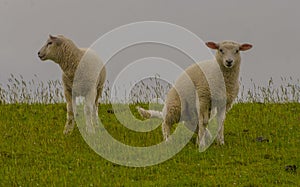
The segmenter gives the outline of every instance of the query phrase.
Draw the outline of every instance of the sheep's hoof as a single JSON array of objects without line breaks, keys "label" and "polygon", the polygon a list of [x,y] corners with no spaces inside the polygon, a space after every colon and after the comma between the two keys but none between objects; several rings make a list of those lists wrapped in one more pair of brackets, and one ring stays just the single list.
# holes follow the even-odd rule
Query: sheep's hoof
[{"label": "sheep's hoof", "polygon": [[71,134],[71,133],[73,129],[74,128],[65,127],[65,128],[63,132],[64,136],[65,135]]},{"label": "sheep's hoof", "polygon": [[73,120],[69,120],[65,123],[67,124],[65,125],[63,133],[66,135],[71,133],[73,131],[75,123]]},{"label": "sheep's hoof", "polygon": [[208,147],[206,144],[206,142],[204,138],[201,138],[203,139],[199,142],[198,147],[199,145],[199,152],[204,152]]},{"label": "sheep's hoof", "polygon": [[224,136],[220,135],[217,136],[217,141],[218,145],[224,145],[225,144],[224,140]]},{"label": "sheep's hoof", "polygon": [[206,128],[204,138],[205,136],[206,141],[208,142],[212,142],[213,140],[212,141],[212,136],[209,130],[209,129]]},{"label": "sheep's hoof", "polygon": [[222,145],[220,146],[225,145],[225,143],[223,139],[222,141],[218,141],[218,145]]},{"label": "sheep's hoof", "polygon": [[138,106],[136,108],[139,114],[144,118],[150,118],[151,116],[146,110]]}]

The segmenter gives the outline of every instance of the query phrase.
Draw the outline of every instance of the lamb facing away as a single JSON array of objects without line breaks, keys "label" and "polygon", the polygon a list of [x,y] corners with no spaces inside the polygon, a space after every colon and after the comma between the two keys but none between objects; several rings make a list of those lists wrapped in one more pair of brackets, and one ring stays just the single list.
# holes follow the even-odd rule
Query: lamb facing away
[{"label": "lamb facing away", "polygon": [[239,75],[241,59],[239,51],[245,51],[253,47],[249,44],[240,44],[230,41],[224,41],[219,43],[207,42],[206,45],[210,48],[216,50],[215,59],[194,64],[188,67],[179,77],[176,81],[174,87],[171,88],[167,95],[163,110],[162,112],[147,110],[137,107],[139,114],[145,118],[157,117],[163,119],[162,129],[164,140],[168,140],[170,133],[170,129],[173,124],[183,121],[190,127],[197,129],[198,132],[197,143],[200,149],[206,146],[206,137],[210,135],[207,126],[213,111],[216,111],[216,117],[219,129],[218,130],[217,139],[219,144],[224,144],[224,125],[225,115],[230,109],[234,100],[237,97],[239,89]]},{"label": "lamb facing away", "polygon": [[103,88],[106,76],[106,71],[104,65],[95,52],[90,49],[85,49],[79,48],[69,39],[62,35],[54,36],[50,35],[45,45],[40,50],[38,53],[39,58],[43,61],[48,60],[52,60],[60,66],[63,72],[62,74],[62,78],[64,89],[65,98],[67,103],[67,119],[63,134],[69,134],[73,129],[75,124],[74,113],[76,106],[75,100],[76,96],[81,96],[85,97],[84,109],[86,117],[87,132],[93,132],[94,130],[93,124],[98,122],[98,100],[102,93]]}]

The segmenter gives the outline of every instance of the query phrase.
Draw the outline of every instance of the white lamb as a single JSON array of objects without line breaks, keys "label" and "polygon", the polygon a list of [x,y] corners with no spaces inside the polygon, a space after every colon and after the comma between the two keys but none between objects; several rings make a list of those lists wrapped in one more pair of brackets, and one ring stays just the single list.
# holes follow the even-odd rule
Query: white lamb
[{"label": "white lamb", "polygon": [[94,130],[93,124],[98,123],[98,100],[102,93],[103,88],[106,76],[106,71],[102,62],[95,52],[89,49],[78,48],[71,40],[61,35],[55,36],[50,35],[45,45],[40,50],[38,53],[39,58],[43,61],[48,60],[52,60],[60,66],[63,72],[62,76],[65,98],[67,102],[67,119],[63,134],[68,134],[73,130],[75,122],[74,116],[75,102],[77,96],[81,96],[85,97],[85,102],[84,109],[86,117],[87,131],[92,133]]},{"label": "white lamb", "polygon": [[240,44],[230,41],[224,41],[219,43],[207,42],[206,44],[209,48],[217,50],[215,55],[215,59],[194,64],[188,67],[179,77],[176,81],[174,87],[171,88],[167,95],[163,110],[162,112],[147,110],[137,107],[138,111],[143,117],[148,118],[154,117],[163,118],[162,129],[164,138],[167,142],[170,134],[170,129],[172,125],[180,121],[184,121],[188,126],[198,130],[197,144],[201,147],[206,146],[206,136],[211,136],[207,128],[208,122],[211,116],[212,111],[217,111],[216,116],[219,129],[218,130],[217,140],[219,144],[224,144],[224,126],[225,115],[230,109],[234,100],[237,97],[239,89],[239,75],[241,59],[239,51],[245,51],[253,47],[249,44]]}]

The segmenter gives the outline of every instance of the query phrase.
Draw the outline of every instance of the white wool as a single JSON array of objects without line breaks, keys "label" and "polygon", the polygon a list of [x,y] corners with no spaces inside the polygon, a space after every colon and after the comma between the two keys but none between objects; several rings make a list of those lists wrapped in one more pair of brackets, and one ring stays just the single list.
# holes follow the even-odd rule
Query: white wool
[{"label": "white wool", "polygon": [[248,44],[241,45],[237,43],[228,41],[225,41],[217,44],[209,41],[206,46],[217,50],[215,59],[209,60],[191,65],[182,73],[176,81],[174,87],[171,88],[167,95],[162,114],[156,111],[137,108],[140,114],[145,117],[159,117],[163,118],[162,128],[165,141],[168,140],[171,126],[180,121],[190,121],[191,125],[198,125],[198,139],[197,141],[200,147],[206,146],[205,137],[209,136],[207,129],[208,122],[212,116],[216,116],[220,128],[217,137],[219,143],[224,145],[224,127],[225,113],[229,111],[238,93],[239,87],[239,82],[238,82],[240,66],[240,57],[239,50],[244,51],[250,49],[252,46]]},{"label": "white wool", "polygon": [[[78,48],[71,40],[61,35],[55,36],[50,35],[45,45],[41,49],[38,54],[41,60],[52,60],[60,66],[63,72],[62,74],[62,78],[64,89],[65,98],[67,102],[67,120],[64,131],[64,134],[68,134],[73,130],[75,122],[74,113],[76,102],[76,96],[84,96],[85,112],[87,120],[87,131],[93,132],[93,123],[98,123],[98,100],[102,93],[103,88],[106,76],[106,71],[102,62],[96,53],[89,49]],[[74,101],[71,99],[75,97]],[[77,80],[74,80],[75,76]]]}]

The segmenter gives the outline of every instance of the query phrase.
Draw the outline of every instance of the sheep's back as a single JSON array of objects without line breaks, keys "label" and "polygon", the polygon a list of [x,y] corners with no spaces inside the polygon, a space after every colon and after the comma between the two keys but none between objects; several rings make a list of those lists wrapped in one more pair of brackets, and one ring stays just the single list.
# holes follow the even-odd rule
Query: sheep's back
[{"label": "sheep's back", "polygon": [[73,91],[78,95],[84,95],[88,92],[92,90],[96,90],[96,88],[100,86],[98,85],[104,83],[106,73],[103,62],[101,60],[98,56],[93,50],[89,49],[80,49],[85,52],[78,65],[74,79],[73,86]]},{"label": "sheep's back", "polygon": [[183,94],[181,95],[188,97],[195,95],[192,93],[196,91],[200,100],[223,100],[226,96],[226,87],[222,73],[217,62],[213,60],[207,60],[209,61],[198,62],[200,63],[193,64],[186,69],[184,73],[182,73],[178,79],[175,84],[176,89]]}]

